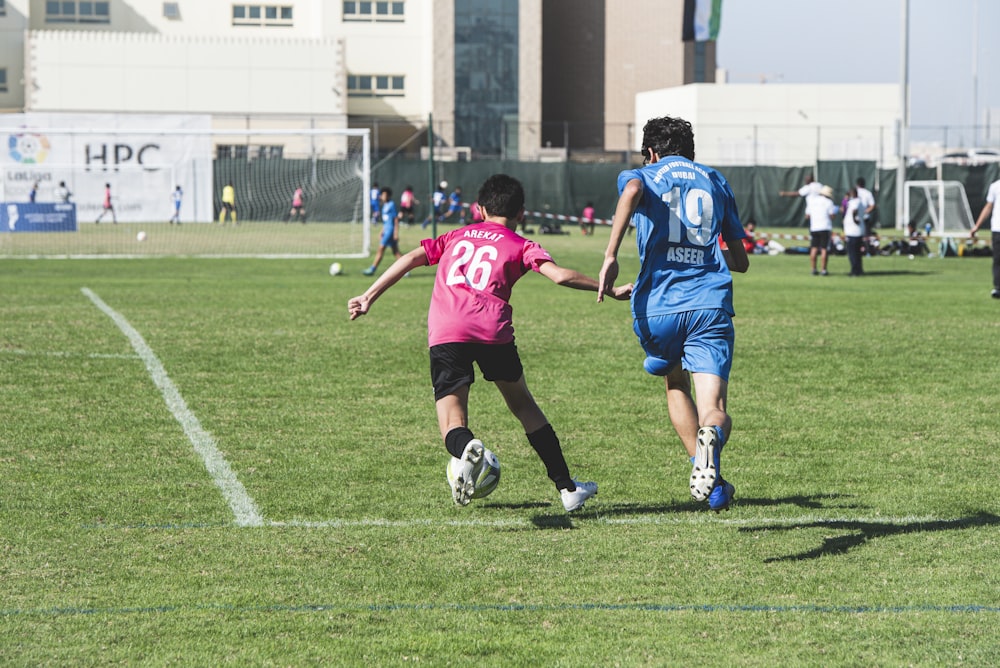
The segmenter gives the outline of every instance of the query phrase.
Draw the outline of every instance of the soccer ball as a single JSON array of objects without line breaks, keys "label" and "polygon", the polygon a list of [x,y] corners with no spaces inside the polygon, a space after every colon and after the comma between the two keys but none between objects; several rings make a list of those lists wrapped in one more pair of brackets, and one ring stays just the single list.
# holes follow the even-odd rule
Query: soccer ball
[{"label": "soccer ball", "polygon": [[[476,482],[476,489],[471,498],[475,499],[487,497],[496,489],[499,483],[501,470],[499,461],[495,453],[488,449],[484,449],[482,470]],[[456,476],[453,466],[462,462],[458,458],[451,457],[445,471],[450,488],[453,487]]]},{"label": "soccer ball", "polygon": [[330,265],[329,272],[331,276],[336,276],[342,273],[342,268],[340,262],[335,262]]},{"label": "soccer ball", "polygon": [[139,231],[136,236],[136,240],[140,242],[144,241],[147,237],[146,233],[143,231]]}]

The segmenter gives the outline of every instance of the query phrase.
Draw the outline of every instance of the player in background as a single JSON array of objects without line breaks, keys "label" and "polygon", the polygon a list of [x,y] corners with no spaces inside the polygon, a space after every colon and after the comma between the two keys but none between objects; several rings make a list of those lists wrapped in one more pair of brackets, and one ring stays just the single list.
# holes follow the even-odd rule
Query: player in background
[{"label": "player in background", "polygon": [[378,223],[380,220],[380,190],[378,182],[373,182],[369,193],[370,201],[372,223]]},{"label": "player in background", "polygon": [[987,192],[986,203],[979,215],[975,224],[970,231],[970,239],[975,240],[975,235],[989,217],[992,239],[992,257],[993,289],[990,295],[996,299],[1000,299],[1000,210],[997,206],[997,200],[1000,196],[1000,179],[990,184]]},{"label": "player in background", "polygon": [[407,185],[401,195],[400,200],[400,220],[405,223],[408,227],[413,225],[415,221],[415,207],[419,204],[419,200],[416,200],[412,185]]},{"label": "player in background", "polygon": [[58,186],[55,192],[57,200],[61,203],[71,203],[72,194],[66,185],[65,181],[60,181]]},{"label": "player in background", "polygon": [[36,202],[39,186],[39,184],[36,180],[33,184],[29,193],[29,203],[34,203]]},{"label": "player in background", "polygon": [[235,191],[233,183],[229,182],[223,188],[221,201],[222,205],[219,215],[219,223],[225,225],[227,214],[235,226],[237,223],[237,215],[235,199]]},{"label": "player in background", "polygon": [[183,191],[181,185],[177,185],[171,195],[173,209],[173,213],[169,221],[170,224],[180,224],[180,213],[183,197]]},{"label": "player in background", "polygon": [[288,223],[290,219],[299,218],[304,225],[306,222],[306,212],[304,204],[304,189],[299,185],[293,192],[291,206],[289,213],[284,217],[284,222]]},{"label": "player in background", "polygon": [[367,276],[373,275],[382,260],[386,248],[390,248],[396,258],[401,257],[399,246],[399,217],[396,206],[392,199],[392,190],[388,187],[383,187],[380,192],[380,212],[383,228],[380,244],[372,265],[365,269],[362,273]]},{"label": "player in background", "polygon": [[451,194],[448,198],[448,209],[442,217],[442,221],[450,218],[454,215],[459,216],[459,224],[464,225],[466,216],[462,201],[462,190],[460,186],[456,186]]},{"label": "player in background", "polygon": [[580,222],[581,233],[584,235],[593,235],[595,227],[594,217],[595,211],[593,203],[588,201],[582,211]]},{"label": "player in background", "polygon": [[95,224],[100,223],[106,214],[110,212],[112,218],[113,224],[117,224],[116,216],[112,201],[111,187],[111,183],[106,183],[103,198],[103,209],[101,213],[95,221]]},{"label": "player in background", "polygon": [[[524,191],[520,181],[501,173],[487,178],[477,197],[486,221],[453,230],[434,239],[424,239],[421,245],[399,259],[361,295],[349,300],[348,307],[351,320],[366,314],[377,299],[413,268],[438,264],[428,317],[431,375],[441,436],[450,455],[462,462],[451,494],[458,505],[469,504],[483,463],[484,445],[468,427],[469,388],[475,379],[473,363],[477,363],[484,378],[496,384],[512,414],[520,421],[530,444],[542,460],[567,512],[578,509],[597,492],[597,483],[576,481],[571,475],[555,432],[529,391],[515,343],[510,296],[514,284],[529,271],[536,271],[558,284],[577,289],[597,291],[597,282],[579,272],[559,266],[541,246],[514,232],[524,213]],[[616,299],[628,299],[631,284],[605,291]]]},{"label": "player in background", "polygon": [[633,328],[646,355],[644,367],[648,373],[664,377],[669,417],[693,464],[688,486],[694,499],[708,502],[711,510],[727,509],[736,489],[721,474],[721,452],[731,433],[732,421],[726,411],[728,382],[733,358],[734,338],[731,271],[746,272],[750,262],[741,241],[745,234],[738,215],[733,192],[723,176],[714,169],[694,162],[694,136],[691,124],[680,118],[662,117],[649,120],[643,130],[644,167],[621,172],[618,178],[619,197],[612,223],[612,229],[599,279],[598,302],[609,291],[620,273],[617,256],[630,221],[634,221],[641,268],[632,294]]},{"label": "player in background", "polygon": [[421,228],[424,229],[430,225],[436,219],[441,220],[447,198],[446,190],[448,185],[447,181],[441,181],[432,195],[432,209],[428,216],[422,224]]}]

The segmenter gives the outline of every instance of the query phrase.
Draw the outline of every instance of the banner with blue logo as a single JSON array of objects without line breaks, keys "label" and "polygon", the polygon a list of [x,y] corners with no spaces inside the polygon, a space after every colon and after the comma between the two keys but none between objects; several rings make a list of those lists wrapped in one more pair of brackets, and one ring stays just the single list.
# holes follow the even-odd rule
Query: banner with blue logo
[{"label": "banner with blue logo", "polygon": [[5,203],[0,203],[0,232],[54,232],[77,231],[76,208],[74,203]]}]

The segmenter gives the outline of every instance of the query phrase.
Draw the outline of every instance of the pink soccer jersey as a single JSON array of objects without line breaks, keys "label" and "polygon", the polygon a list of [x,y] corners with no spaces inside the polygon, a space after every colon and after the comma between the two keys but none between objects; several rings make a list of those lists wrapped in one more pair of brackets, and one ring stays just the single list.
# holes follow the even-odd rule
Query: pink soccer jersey
[{"label": "pink soccer jersey", "polygon": [[434,239],[426,239],[421,242],[430,265],[439,264],[428,315],[428,340],[430,346],[446,343],[471,342],[501,344],[513,341],[512,308],[509,301],[513,285],[530,270],[537,271],[542,264],[552,260],[548,252],[535,242],[524,238],[500,224],[485,222],[462,227]]}]

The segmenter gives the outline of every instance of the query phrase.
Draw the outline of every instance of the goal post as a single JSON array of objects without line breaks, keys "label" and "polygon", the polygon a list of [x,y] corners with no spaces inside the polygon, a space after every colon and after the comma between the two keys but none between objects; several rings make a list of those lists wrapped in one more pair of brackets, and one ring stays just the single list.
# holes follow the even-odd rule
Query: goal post
[{"label": "goal post", "polygon": [[[0,158],[0,210],[22,225],[0,224],[0,257],[97,257],[152,256],[366,258],[371,252],[370,168],[370,130],[338,128],[213,129],[206,127],[64,128],[22,127],[0,129],[8,149]],[[72,209],[73,223],[45,229],[43,213],[53,207]],[[235,222],[223,203],[223,191],[230,185],[235,196]],[[105,189],[110,188],[113,213],[104,211]],[[300,189],[300,204],[291,217],[295,193]],[[63,196],[68,190],[72,207],[66,206]],[[43,221],[35,225],[23,224],[28,220]]]},{"label": "goal post", "polygon": [[957,181],[930,180],[906,181],[903,208],[903,226],[911,221],[916,223],[917,229],[924,229],[929,222],[933,234],[940,236],[966,236],[974,225],[974,221],[964,185]]}]

